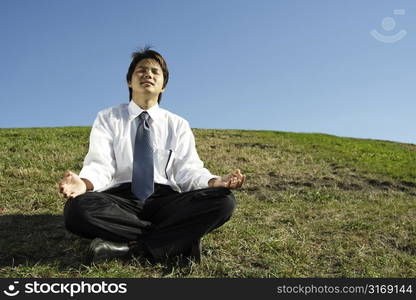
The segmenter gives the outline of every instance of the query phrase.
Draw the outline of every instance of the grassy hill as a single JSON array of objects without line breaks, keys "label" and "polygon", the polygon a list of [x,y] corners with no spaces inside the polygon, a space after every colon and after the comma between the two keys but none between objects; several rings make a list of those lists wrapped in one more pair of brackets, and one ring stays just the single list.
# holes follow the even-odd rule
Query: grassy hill
[{"label": "grassy hill", "polygon": [[238,167],[248,177],[244,188],[234,191],[239,206],[231,221],[203,239],[203,260],[201,264],[186,267],[159,265],[154,266],[136,259],[129,262],[115,261],[90,267],[80,264],[89,241],[65,232],[62,214],[64,200],[57,191],[57,184],[67,168],[79,172],[88,146],[89,127],[62,128],[0,129],[0,277],[282,277],[416,277],[416,145],[383,141],[345,138],[321,134],[304,134],[269,131],[209,130],[194,129],[199,155],[213,174],[224,174]]}]

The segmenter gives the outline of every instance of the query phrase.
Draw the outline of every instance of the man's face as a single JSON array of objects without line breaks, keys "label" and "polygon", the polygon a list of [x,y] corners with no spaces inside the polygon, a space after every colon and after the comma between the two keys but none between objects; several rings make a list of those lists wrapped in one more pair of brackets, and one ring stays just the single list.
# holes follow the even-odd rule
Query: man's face
[{"label": "man's face", "polygon": [[133,99],[137,96],[145,95],[148,96],[150,95],[159,96],[160,93],[164,91],[163,86],[164,78],[162,70],[158,62],[153,59],[142,59],[136,66],[132,75],[131,81],[127,84],[132,90]]}]

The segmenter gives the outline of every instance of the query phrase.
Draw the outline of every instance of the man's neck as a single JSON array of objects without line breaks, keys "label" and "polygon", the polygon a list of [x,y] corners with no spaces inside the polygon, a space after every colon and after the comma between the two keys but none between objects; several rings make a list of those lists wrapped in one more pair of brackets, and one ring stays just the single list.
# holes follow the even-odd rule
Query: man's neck
[{"label": "man's neck", "polygon": [[144,110],[147,110],[154,106],[157,102],[158,97],[152,98],[147,98],[139,97],[141,98],[135,97],[133,95],[132,101],[134,101],[138,106]]}]

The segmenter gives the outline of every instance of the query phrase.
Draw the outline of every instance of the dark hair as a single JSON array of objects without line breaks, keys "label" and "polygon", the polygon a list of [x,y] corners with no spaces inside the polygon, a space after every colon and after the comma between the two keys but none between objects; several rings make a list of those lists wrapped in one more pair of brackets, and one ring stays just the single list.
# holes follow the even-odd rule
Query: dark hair
[{"label": "dark hair", "polygon": [[[169,73],[168,68],[166,62],[162,56],[157,52],[153,50],[150,50],[150,46],[146,46],[146,47],[132,54],[132,60],[127,73],[126,78],[128,83],[131,81],[134,70],[136,66],[141,60],[146,59],[152,59],[158,62],[162,70],[164,78],[163,88],[165,88],[168,82],[169,77]],[[129,86],[129,96],[130,102],[132,99],[132,90]],[[158,104],[161,101],[162,93],[160,93],[158,99]]]}]

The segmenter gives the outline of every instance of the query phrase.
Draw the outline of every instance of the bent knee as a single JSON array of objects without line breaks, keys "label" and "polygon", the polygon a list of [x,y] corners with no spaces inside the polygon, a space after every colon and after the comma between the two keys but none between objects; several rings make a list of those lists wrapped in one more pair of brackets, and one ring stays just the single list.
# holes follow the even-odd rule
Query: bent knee
[{"label": "bent knee", "polygon": [[237,207],[237,203],[235,198],[232,192],[227,189],[228,191],[225,195],[218,199],[219,200],[218,203],[220,210],[221,211],[223,215],[228,216],[230,217],[236,208]]},{"label": "bent knee", "polygon": [[64,220],[65,226],[69,231],[73,227],[74,223],[79,223],[85,221],[89,219],[88,206],[87,204],[91,197],[91,193],[85,193],[74,198],[68,199],[65,205],[64,210]]}]

